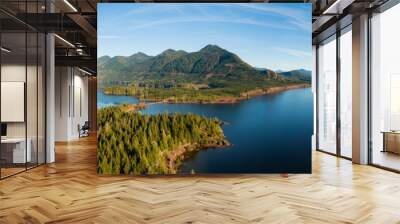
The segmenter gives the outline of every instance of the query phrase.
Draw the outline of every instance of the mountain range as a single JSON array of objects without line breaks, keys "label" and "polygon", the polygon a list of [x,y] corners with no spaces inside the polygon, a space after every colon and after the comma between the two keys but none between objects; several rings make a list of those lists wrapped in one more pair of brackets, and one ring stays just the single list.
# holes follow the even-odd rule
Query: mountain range
[{"label": "mountain range", "polygon": [[225,85],[230,82],[238,84],[243,81],[250,82],[266,82],[274,80],[281,82],[290,81],[311,82],[311,72],[307,70],[302,69],[284,72],[276,72],[269,69],[261,69],[253,67],[245,62],[236,55],[216,45],[208,45],[196,52],[188,52],[181,50],[168,49],[156,56],[150,56],[140,52],[134,54],[130,56],[114,56],[116,57],[104,56],[98,58],[98,73],[100,84],[104,86],[111,85],[118,83],[129,83],[133,82],[142,83],[156,82],[181,83],[187,83],[191,82],[199,84],[206,84],[210,86],[215,86]]}]

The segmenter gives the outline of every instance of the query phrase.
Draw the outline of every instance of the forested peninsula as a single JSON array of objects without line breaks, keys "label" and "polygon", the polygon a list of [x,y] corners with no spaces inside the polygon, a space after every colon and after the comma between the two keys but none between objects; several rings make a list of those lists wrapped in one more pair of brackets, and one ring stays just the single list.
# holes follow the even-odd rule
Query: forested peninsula
[{"label": "forested peninsula", "polygon": [[126,107],[116,106],[102,108],[98,110],[98,150],[97,148],[98,173],[103,174],[176,174],[182,162],[188,154],[206,148],[228,147],[231,144],[227,141],[221,128],[222,122],[215,118],[209,118],[193,114],[169,114],[165,113],[156,115],[143,115],[139,112],[126,111]]},{"label": "forested peninsula", "polygon": [[292,89],[309,87],[311,85],[304,83],[291,83],[293,84],[281,85],[272,85],[269,87],[257,87],[245,89],[241,88],[231,88],[209,89],[195,89],[182,87],[180,88],[143,88],[135,86],[123,87],[125,86],[113,86],[104,88],[103,92],[107,95],[119,95],[134,96],[143,102],[152,102],[175,103],[188,103],[211,104],[222,104],[237,103],[238,101],[248,99],[257,96],[281,92],[287,90]]}]

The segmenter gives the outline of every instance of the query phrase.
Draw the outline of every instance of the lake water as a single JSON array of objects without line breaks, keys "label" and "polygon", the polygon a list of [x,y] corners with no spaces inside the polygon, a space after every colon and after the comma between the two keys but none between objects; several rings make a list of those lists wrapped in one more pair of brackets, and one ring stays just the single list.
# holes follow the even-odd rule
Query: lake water
[{"label": "lake water", "polygon": [[120,96],[106,95],[100,90],[98,90],[97,93],[97,107],[100,108],[107,106],[111,106],[121,104],[135,104],[139,102],[136,98],[129,96]]},{"label": "lake water", "polygon": [[[313,126],[313,97],[310,88],[290,90],[275,94],[256,97],[236,104],[158,104],[147,107],[142,113],[151,114],[166,112],[194,113],[210,117],[216,117],[230,124],[223,125],[224,134],[233,145],[232,147],[202,150],[193,155],[183,163],[180,169],[180,173],[189,173],[193,170],[198,173],[311,173],[311,138]],[[98,107],[120,103],[137,102],[134,97],[118,96],[106,96],[99,92]]]}]

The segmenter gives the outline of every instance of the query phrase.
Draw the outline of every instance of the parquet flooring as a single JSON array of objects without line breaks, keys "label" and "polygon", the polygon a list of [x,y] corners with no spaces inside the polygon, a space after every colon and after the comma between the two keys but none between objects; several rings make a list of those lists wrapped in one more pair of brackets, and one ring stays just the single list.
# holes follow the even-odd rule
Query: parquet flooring
[{"label": "parquet flooring", "polygon": [[318,152],[313,152],[313,175],[246,175],[175,177],[154,177],[100,176],[96,174],[96,144],[94,136],[67,144],[56,144],[56,163],[39,167],[24,173],[0,181],[0,223],[217,223],[380,223],[400,223],[400,175],[368,166],[354,165],[349,161]]}]

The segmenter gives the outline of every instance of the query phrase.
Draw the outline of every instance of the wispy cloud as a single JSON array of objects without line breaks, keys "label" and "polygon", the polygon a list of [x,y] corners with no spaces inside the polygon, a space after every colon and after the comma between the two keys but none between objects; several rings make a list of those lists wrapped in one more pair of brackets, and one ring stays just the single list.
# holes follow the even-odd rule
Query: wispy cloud
[{"label": "wispy cloud", "polygon": [[[127,19],[128,19],[132,16],[145,16],[151,13],[152,14],[157,14],[162,15],[168,13],[172,13],[176,15],[180,15],[184,14],[184,13],[181,6],[180,8],[179,5],[171,4],[163,4],[168,7],[159,7],[156,5],[147,3],[136,3],[134,8],[120,14],[112,15],[114,16],[110,18],[106,21],[109,25],[113,25],[117,23],[123,22]],[[101,3],[101,4],[104,8],[107,4]],[[120,4],[123,5],[125,4]]]},{"label": "wispy cloud", "polygon": [[104,4],[100,6],[98,27],[99,39],[99,55],[129,55],[133,52],[141,51],[153,56],[169,48],[180,49],[192,52],[210,43],[219,45],[230,51],[234,52],[251,65],[275,69],[281,68],[286,70],[301,67],[310,68],[311,52],[307,52],[311,44],[311,15],[308,11],[310,7],[306,5],[253,3],[249,4],[170,4]]},{"label": "wispy cloud", "polygon": [[312,28],[311,22],[302,20],[293,20],[288,22],[304,30],[308,30],[311,31],[311,26]]},{"label": "wispy cloud", "polygon": [[140,4],[139,2],[140,7],[135,8],[131,10],[126,14],[123,16],[132,15],[137,15],[151,13],[163,13],[170,12],[174,13],[183,14],[184,12],[182,8],[182,7],[179,6],[179,4],[166,4],[164,5],[168,7],[153,7],[153,5],[152,4],[144,3]]},{"label": "wispy cloud", "polygon": [[307,12],[303,10],[284,7],[279,7],[271,5],[271,4],[266,7],[262,6],[265,4],[255,3],[251,4],[245,3],[241,3],[237,4],[232,4],[232,5],[257,11],[269,14],[273,13],[274,14],[280,15],[285,17],[290,18],[289,24],[290,23],[302,29],[310,29],[310,23],[309,19],[305,18],[305,16]]},{"label": "wispy cloud", "polygon": [[114,35],[98,35],[98,38],[101,39],[116,39],[120,38],[120,36]]},{"label": "wispy cloud", "polygon": [[247,18],[236,18],[216,17],[181,17],[183,18],[171,19],[165,19],[153,21],[141,21],[140,23],[136,21],[132,28],[135,30],[138,29],[148,28],[150,27],[166,25],[170,24],[185,23],[197,22],[218,23],[223,23],[244,24],[272,28],[277,29],[292,30],[293,28],[285,26],[283,26],[273,23],[263,21],[263,22],[260,21]]},{"label": "wispy cloud", "polygon": [[305,58],[310,57],[312,56],[311,52],[304,51],[288,48],[274,48],[275,50],[286,54],[294,57]]}]

